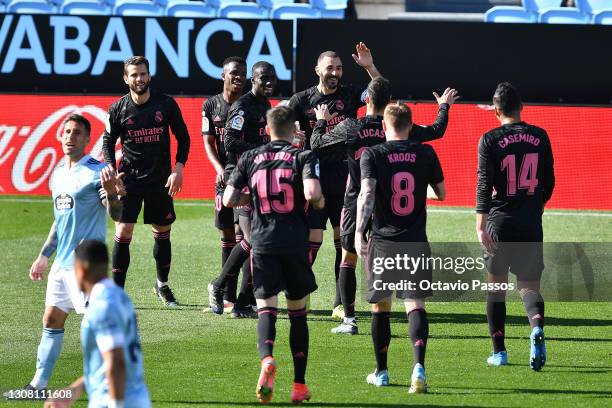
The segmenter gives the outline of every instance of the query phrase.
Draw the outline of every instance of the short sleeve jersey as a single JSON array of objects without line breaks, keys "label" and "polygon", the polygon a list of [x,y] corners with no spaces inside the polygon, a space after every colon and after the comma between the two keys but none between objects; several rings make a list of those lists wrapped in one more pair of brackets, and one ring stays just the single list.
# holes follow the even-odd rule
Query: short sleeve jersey
[{"label": "short sleeve jersey", "polygon": [[207,136],[212,135],[215,139],[215,146],[219,160],[222,166],[225,166],[227,161],[224,143],[225,127],[227,117],[231,104],[225,101],[222,93],[214,96],[208,99],[203,103],[202,112],[202,135]]},{"label": "short sleeve jersey", "polygon": [[304,196],[303,179],[319,179],[318,161],[312,152],[299,149],[284,141],[275,141],[249,151],[242,156],[228,183],[237,189],[249,188],[251,194],[254,210],[251,226],[251,241],[253,250],[260,253],[293,253],[307,247],[309,229],[306,216],[307,202]]},{"label": "short sleeve jersey", "polygon": [[426,201],[428,185],[434,185],[443,181],[443,173],[437,155],[431,146],[417,143],[409,140],[403,141],[388,141],[382,144],[366,149],[361,158],[361,179],[376,179],[375,203],[372,226],[372,236],[378,239],[402,242],[426,242]]},{"label": "short sleeve jersey", "polygon": [[58,241],[55,262],[59,263],[60,268],[72,269],[74,250],[82,240],[91,239],[105,241],[106,233],[106,209],[101,203],[101,199],[105,197],[105,193],[101,185],[100,172],[106,165],[86,155],[69,169],[63,158],[54,170],[50,179],[50,187],[53,199],[54,211],[54,216],[56,224]]}]

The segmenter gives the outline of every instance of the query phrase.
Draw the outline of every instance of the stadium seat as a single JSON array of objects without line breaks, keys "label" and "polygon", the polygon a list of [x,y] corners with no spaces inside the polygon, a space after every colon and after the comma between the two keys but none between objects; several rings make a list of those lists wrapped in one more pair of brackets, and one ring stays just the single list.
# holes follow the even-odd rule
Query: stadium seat
[{"label": "stadium seat", "polygon": [[216,9],[220,9],[224,6],[231,4],[238,4],[242,3],[242,0],[206,0],[206,4]]},{"label": "stadium seat", "polygon": [[490,23],[537,23],[537,15],[528,11],[522,7],[514,6],[499,6],[488,9],[484,16],[484,21]]},{"label": "stadium seat", "polygon": [[348,1],[346,0],[309,0],[312,7],[320,11],[321,15],[321,18],[338,19],[343,19],[345,11],[346,10]]},{"label": "stadium seat", "polygon": [[271,18],[276,19],[288,20],[301,19],[314,19],[321,18],[321,14],[319,10],[312,8],[309,4],[299,3],[289,5],[285,5],[277,6],[273,8],[271,14]]},{"label": "stadium seat", "polygon": [[530,12],[538,14],[550,8],[557,8],[561,6],[563,0],[522,0],[523,7]]},{"label": "stadium seat", "polygon": [[66,0],[62,5],[60,9],[61,14],[80,15],[112,15],[112,8],[107,4],[102,3],[95,0]]},{"label": "stadium seat", "polygon": [[612,25],[612,9],[608,10],[606,10],[600,11],[594,14],[592,22],[595,24]]},{"label": "stadium seat", "polygon": [[582,13],[589,14],[593,15],[601,11],[607,11],[612,10],[612,0],[576,0],[576,6]]},{"label": "stadium seat", "polygon": [[591,20],[591,16],[580,12],[577,8],[550,8],[541,13],[538,20],[540,23],[559,24],[588,24]]},{"label": "stadium seat", "polygon": [[164,16],[164,9],[161,7],[148,0],[118,0],[115,6],[113,14],[123,16],[142,16],[149,17]]},{"label": "stadium seat", "polygon": [[220,17],[242,19],[267,19],[269,16],[269,11],[266,9],[261,7],[255,3],[246,2],[242,3],[234,4],[229,4],[222,6],[219,10],[218,16]]},{"label": "stadium seat", "polygon": [[9,3],[6,9],[7,13],[34,14],[55,14],[57,10],[56,6],[44,0],[14,0]]},{"label": "stadium seat", "polygon": [[184,0],[171,0],[166,7],[166,16],[177,17],[200,18],[213,18],[217,16],[217,10],[214,8],[203,2]]},{"label": "stadium seat", "polygon": [[257,4],[258,4],[262,7],[267,9],[271,9],[275,7],[275,6],[286,5],[294,4],[294,0],[256,0]]}]

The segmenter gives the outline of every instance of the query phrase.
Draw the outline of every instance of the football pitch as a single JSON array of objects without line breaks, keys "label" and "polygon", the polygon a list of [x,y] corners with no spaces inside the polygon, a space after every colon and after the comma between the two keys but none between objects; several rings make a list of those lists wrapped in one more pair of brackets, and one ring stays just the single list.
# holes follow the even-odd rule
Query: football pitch
[{"label": "football pitch", "polygon": [[[508,303],[506,338],[510,364],[506,367],[488,368],[485,361],[491,347],[483,303],[429,303],[430,333],[426,362],[430,394],[409,396],[408,389],[412,367],[412,354],[405,317],[399,304],[395,304],[392,319],[392,340],[389,352],[390,387],[378,388],[365,384],[365,377],[375,366],[370,334],[369,306],[358,297],[359,336],[331,335],[330,329],[335,326],[330,317],[333,294],[333,242],[329,228],[314,268],[320,289],[312,295],[309,318],[310,342],[307,381],[313,394],[310,407],[361,407],[454,406],[477,407],[612,406],[612,303],[547,302],[546,310],[548,360],[543,372],[534,373],[529,368],[529,329],[522,304],[517,302]],[[202,313],[207,304],[206,284],[220,271],[219,233],[213,227],[213,203],[180,201],[176,205],[177,220],[172,229],[173,264],[169,282],[182,306],[178,309],[166,309],[153,294],[155,271],[150,228],[141,224],[137,226],[131,246],[131,263],[125,287],[137,309],[146,377],[154,407],[228,407],[259,406],[255,398],[255,387],[259,371],[255,319],[244,320]],[[29,267],[37,255],[52,223],[52,207],[50,198],[0,197],[2,267],[0,277],[3,307],[0,325],[0,391],[20,388],[30,381],[35,369],[36,352],[40,337],[46,282],[32,282],[28,277]],[[612,242],[612,213],[585,216],[584,212],[551,212],[544,216],[545,239],[549,241]],[[428,217],[428,236],[431,241],[450,242],[475,242],[474,213],[469,209],[445,209],[432,210]],[[82,360],[79,339],[80,318],[73,314],[68,319],[62,353],[51,379],[50,390],[63,387],[82,374]],[[289,406],[293,369],[288,343],[289,322],[286,313],[280,313],[277,325],[275,356],[279,366],[273,406]],[[3,403],[0,407],[29,407],[43,404],[25,402]],[[111,245],[114,229],[109,221],[107,240]],[[86,407],[83,398],[76,406]]]}]

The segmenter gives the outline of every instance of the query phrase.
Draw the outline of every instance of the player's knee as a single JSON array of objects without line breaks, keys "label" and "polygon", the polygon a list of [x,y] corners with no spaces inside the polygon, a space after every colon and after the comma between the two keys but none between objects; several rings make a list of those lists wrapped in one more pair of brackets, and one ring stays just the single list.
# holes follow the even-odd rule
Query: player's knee
[{"label": "player's knee", "polygon": [[128,223],[117,223],[116,226],[116,236],[122,239],[131,239],[133,234],[134,228],[134,224]]},{"label": "player's knee", "polygon": [[348,265],[355,267],[357,263],[357,255],[356,253],[352,253],[344,249],[342,251],[342,258],[341,262]]},{"label": "player's knee", "polygon": [[340,227],[338,226],[333,228],[334,238],[334,240],[336,240],[340,239]]},{"label": "player's knee", "polygon": [[224,229],[220,230],[222,239],[230,241],[235,241],[236,237],[236,234],[234,229],[230,228],[226,229]]},{"label": "player's knee", "polygon": [[47,328],[56,329],[60,329],[64,328],[64,322],[65,324],[66,317],[62,315],[59,311],[55,310],[49,310],[44,313],[42,321],[43,327]]},{"label": "player's knee", "polygon": [[171,225],[160,225],[152,224],[152,231],[154,235],[156,234],[169,232],[171,229]]},{"label": "player's knee", "polygon": [[323,240],[323,230],[321,229],[311,229],[309,233],[309,240],[315,242],[322,242]]},{"label": "player's knee", "polygon": [[391,310],[391,306],[392,304],[390,300],[383,300],[385,301],[381,301],[374,304],[372,304],[372,312],[377,313],[390,312]]},{"label": "player's knee", "polygon": [[539,289],[530,288],[526,287],[521,287],[523,288],[519,288],[519,292],[521,299],[522,299],[529,294],[534,294],[539,295]]}]

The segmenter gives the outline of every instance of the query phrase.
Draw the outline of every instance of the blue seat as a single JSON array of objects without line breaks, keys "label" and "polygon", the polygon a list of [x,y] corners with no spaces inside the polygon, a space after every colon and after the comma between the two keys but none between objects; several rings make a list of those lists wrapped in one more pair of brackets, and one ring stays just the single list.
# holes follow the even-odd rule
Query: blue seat
[{"label": "blue seat", "polygon": [[603,10],[598,12],[593,15],[593,20],[591,21],[595,24],[612,25],[612,9],[608,10]]},{"label": "blue seat", "polygon": [[271,14],[271,18],[276,19],[288,20],[297,19],[314,19],[321,18],[321,14],[319,10],[312,8],[309,4],[299,3],[289,5],[285,5],[277,6],[273,8]]},{"label": "blue seat", "polygon": [[345,11],[346,10],[348,1],[346,0],[310,0],[311,6],[321,12],[321,18],[339,19],[343,19]]},{"label": "blue seat", "polygon": [[540,23],[559,24],[588,24],[591,20],[591,16],[580,12],[577,8],[550,8],[541,13],[538,20]]},{"label": "blue seat", "polygon": [[537,23],[537,15],[528,11],[522,7],[514,6],[499,6],[488,9],[484,16],[484,21],[490,23]]},{"label": "blue seat", "polygon": [[224,6],[231,4],[239,4],[243,1],[241,0],[206,0],[206,4],[216,9],[220,9]]},{"label": "blue seat", "polygon": [[269,11],[266,9],[261,7],[255,3],[249,3],[245,2],[243,3],[229,4],[222,6],[219,10],[218,16],[226,18],[247,19],[267,19],[269,16]]},{"label": "blue seat", "polygon": [[55,14],[57,10],[56,6],[47,2],[44,0],[12,0],[8,5],[6,9],[7,13],[34,14]]},{"label": "blue seat", "polygon": [[61,5],[60,11],[62,14],[81,15],[112,15],[112,9],[109,5],[99,2],[96,0],[67,0]]},{"label": "blue seat", "polygon": [[217,16],[217,10],[214,8],[203,2],[198,2],[186,0],[171,0],[166,7],[166,16],[177,17],[200,18],[206,18],[210,17],[213,18]]},{"label": "blue seat", "polygon": [[120,0],[116,2],[113,14],[124,16],[143,16],[150,17],[163,16],[164,12],[163,8],[148,0]]},{"label": "blue seat", "polygon": [[294,4],[294,0],[256,0],[257,4],[258,4],[262,7],[267,9],[271,9],[275,7],[275,6],[286,5]]},{"label": "blue seat", "polygon": [[576,6],[582,13],[589,14],[593,15],[601,11],[605,11],[612,10],[612,0],[576,0]]},{"label": "blue seat", "polygon": [[523,7],[530,12],[538,14],[550,8],[557,8],[561,6],[563,0],[522,0]]}]

